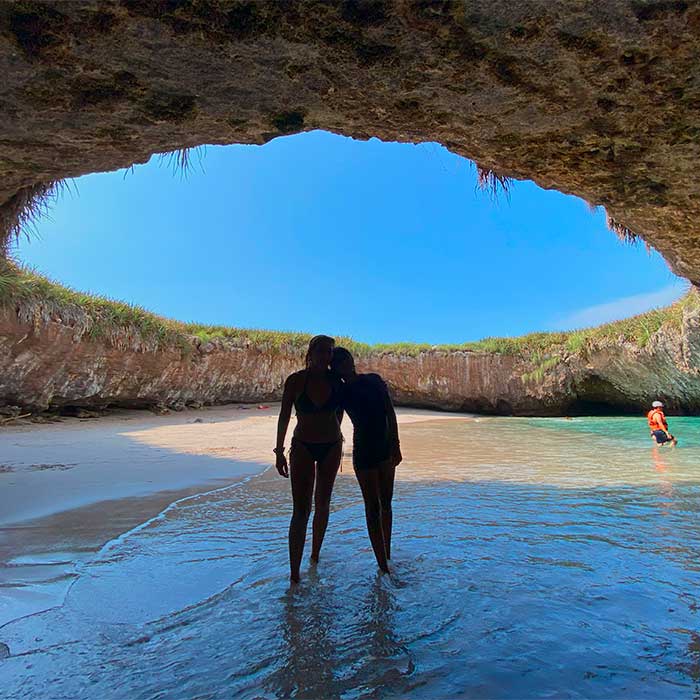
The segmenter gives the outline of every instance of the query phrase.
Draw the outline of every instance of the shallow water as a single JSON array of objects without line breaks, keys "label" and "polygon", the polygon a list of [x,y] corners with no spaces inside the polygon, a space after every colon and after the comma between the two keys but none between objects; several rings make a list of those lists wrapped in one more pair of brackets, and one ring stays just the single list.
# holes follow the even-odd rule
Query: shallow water
[{"label": "shallow water", "polygon": [[643,419],[485,419],[411,423],[401,429],[406,460],[398,470],[392,578],[378,576],[366,536],[359,490],[350,470],[340,475],[321,563],[315,570],[305,565],[303,584],[291,592],[287,584],[286,531],[290,509],[289,483],[269,471],[240,484],[186,500],[106,546],[95,558],[82,564],[63,606],[0,628],[0,637],[14,655],[0,662],[2,698],[230,698],[325,697],[353,698],[516,697],[700,697],[700,573],[698,511],[700,504],[700,419],[672,419],[672,431],[682,439],[678,448],[651,448]]}]

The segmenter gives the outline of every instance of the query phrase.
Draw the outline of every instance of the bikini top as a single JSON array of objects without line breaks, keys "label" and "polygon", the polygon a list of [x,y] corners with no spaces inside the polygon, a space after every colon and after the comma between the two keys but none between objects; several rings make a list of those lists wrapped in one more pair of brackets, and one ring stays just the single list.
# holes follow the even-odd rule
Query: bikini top
[{"label": "bikini top", "polygon": [[328,372],[326,376],[331,386],[331,394],[324,404],[317,406],[307,394],[307,386],[309,373],[307,371],[305,375],[304,386],[302,391],[298,397],[294,400],[294,404],[297,414],[317,414],[334,412],[341,406],[341,387],[338,381]]}]

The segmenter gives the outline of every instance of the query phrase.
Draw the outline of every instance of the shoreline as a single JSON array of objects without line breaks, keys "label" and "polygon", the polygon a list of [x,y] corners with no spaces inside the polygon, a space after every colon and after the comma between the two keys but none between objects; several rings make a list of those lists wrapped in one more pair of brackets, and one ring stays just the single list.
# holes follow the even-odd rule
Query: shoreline
[{"label": "shoreline", "polygon": [[[130,409],[91,419],[67,418],[57,423],[19,425],[3,429],[0,456],[0,629],[9,622],[61,605],[81,566],[111,541],[162,514],[176,502],[241,482],[270,466],[256,457],[270,427],[272,411],[252,411],[247,405],[220,409],[199,409],[161,416]],[[235,446],[245,438],[246,445]]]},{"label": "shoreline", "polygon": [[[279,404],[273,403],[262,406],[241,404],[189,410],[160,416],[140,410],[123,410],[90,419],[66,418],[57,423],[30,423],[2,428],[0,454],[0,628],[15,620],[61,605],[73,581],[79,576],[80,565],[89,560],[107,544],[159,516],[176,502],[246,481],[270,468]],[[436,420],[469,420],[469,415],[400,408],[396,410],[400,424]],[[348,422],[344,422],[347,446],[351,445]]]},{"label": "shoreline", "polygon": [[146,496],[166,490],[179,491],[235,478],[256,472],[266,463],[261,449],[273,410],[257,411],[253,418],[247,406],[191,410],[160,416],[131,409],[92,419],[67,418],[58,424],[32,424],[3,429],[0,451],[0,527],[35,519],[109,500]]},{"label": "shoreline", "polygon": [[[137,409],[116,410],[108,415],[88,418],[65,417],[57,423],[24,423],[0,429],[0,528],[92,505],[97,502],[148,496],[163,491],[177,491],[216,484],[256,473],[273,464],[272,449],[280,403],[264,404],[239,404],[191,409],[160,415]],[[436,420],[487,419],[487,416],[398,407],[397,414],[399,424]],[[352,432],[346,419],[343,424],[347,448],[352,445]],[[293,429],[293,420],[286,436],[289,443]]]}]

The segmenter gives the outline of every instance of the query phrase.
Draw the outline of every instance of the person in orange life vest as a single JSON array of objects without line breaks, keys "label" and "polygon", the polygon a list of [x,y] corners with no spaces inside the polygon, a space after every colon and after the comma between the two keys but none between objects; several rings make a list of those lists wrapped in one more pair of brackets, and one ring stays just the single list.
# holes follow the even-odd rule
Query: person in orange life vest
[{"label": "person in orange life vest", "polygon": [[663,411],[663,403],[655,400],[652,404],[652,409],[647,413],[647,418],[651,436],[657,443],[661,445],[667,443],[676,444],[677,440],[668,430],[668,426],[666,418]]}]

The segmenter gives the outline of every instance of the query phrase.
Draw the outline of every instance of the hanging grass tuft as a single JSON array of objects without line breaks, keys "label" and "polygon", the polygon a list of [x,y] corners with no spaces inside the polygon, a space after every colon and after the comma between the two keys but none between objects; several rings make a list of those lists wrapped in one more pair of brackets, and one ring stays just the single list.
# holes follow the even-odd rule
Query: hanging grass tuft
[{"label": "hanging grass tuft", "polygon": [[59,180],[46,183],[41,183],[21,188],[0,210],[0,254],[7,256],[9,245],[13,242],[17,242],[22,234],[28,237],[36,232],[39,219],[47,215],[51,206],[56,199],[68,186],[65,181]]},{"label": "hanging grass tuft", "polygon": [[197,164],[201,169],[204,150],[202,145],[197,147],[188,147],[165,153],[159,154],[160,161],[165,162],[172,170],[174,174],[179,174],[182,178],[187,178],[194,168],[194,161],[196,157]]},{"label": "hanging grass tuft", "polygon": [[[7,203],[0,208],[0,256],[8,257],[10,245],[17,242],[23,234],[28,238],[37,232],[37,226],[40,219],[47,216],[52,205],[60,194],[70,187],[70,181],[62,180],[54,180],[47,183],[39,183],[21,188]],[[160,158],[168,163],[174,173],[186,178],[196,165],[201,166],[205,147],[199,146],[179,149],[168,153],[160,154]]]},{"label": "hanging grass tuft", "polygon": [[484,168],[475,163],[477,174],[477,187],[488,194],[495,200],[501,191],[508,197],[512,184],[512,180],[506,176],[500,174],[488,168]]},{"label": "hanging grass tuft", "polygon": [[606,225],[618,238],[620,240],[625,243],[635,244],[641,240],[642,240],[648,253],[652,251],[650,244],[642,239],[641,236],[624,225],[614,219],[606,212]]},{"label": "hanging grass tuft", "polygon": [[626,243],[636,243],[640,239],[638,235],[626,226],[617,221],[606,212],[606,224],[610,231],[611,231],[622,241]]}]

